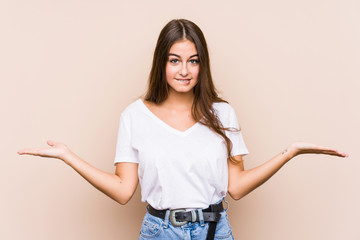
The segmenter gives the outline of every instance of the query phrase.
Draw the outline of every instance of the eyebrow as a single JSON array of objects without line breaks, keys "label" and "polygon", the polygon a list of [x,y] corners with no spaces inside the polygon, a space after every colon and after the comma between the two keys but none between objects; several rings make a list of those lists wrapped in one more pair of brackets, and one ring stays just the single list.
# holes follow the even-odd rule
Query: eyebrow
[{"label": "eyebrow", "polygon": [[[169,56],[175,56],[179,58],[182,58],[178,55],[173,53],[169,53]],[[195,54],[191,56],[188,58],[199,57],[199,55],[197,54]]]}]

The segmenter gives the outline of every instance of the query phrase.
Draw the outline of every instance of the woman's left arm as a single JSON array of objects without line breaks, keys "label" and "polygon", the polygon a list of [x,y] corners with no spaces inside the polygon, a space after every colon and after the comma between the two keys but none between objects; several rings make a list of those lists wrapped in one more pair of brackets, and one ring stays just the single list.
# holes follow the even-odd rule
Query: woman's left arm
[{"label": "woman's left arm", "polygon": [[241,155],[233,157],[240,163],[236,164],[228,160],[229,175],[228,190],[229,194],[233,199],[237,200],[243,197],[261,185],[274,175],[280,168],[293,158],[298,155],[305,154],[323,154],[332,155],[340,157],[347,157],[347,154],[334,149],[313,144],[300,142],[297,142],[292,144],[282,152],[277,155],[271,159],[259,166],[248,170],[244,170],[243,161]]}]

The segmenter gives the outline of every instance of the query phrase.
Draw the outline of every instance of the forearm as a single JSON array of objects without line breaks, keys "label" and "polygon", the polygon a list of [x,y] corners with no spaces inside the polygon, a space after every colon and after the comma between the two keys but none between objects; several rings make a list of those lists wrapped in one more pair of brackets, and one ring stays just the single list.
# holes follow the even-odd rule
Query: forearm
[{"label": "forearm", "polygon": [[114,200],[121,204],[125,204],[131,197],[133,193],[130,184],[127,184],[127,182],[119,176],[115,174],[105,172],[96,168],[85,161],[72,152],[70,152],[63,157],[64,162],[74,169],[77,172],[85,179],[96,188]]},{"label": "forearm", "polygon": [[287,149],[277,155],[261,165],[257,167],[247,170],[243,170],[235,168],[229,169],[229,177],[229,193],[231,197],[237,200],[243,197],[264,183],[270,178],[284,165],[292,158],[295,156],[294,153],[287,148]]}]

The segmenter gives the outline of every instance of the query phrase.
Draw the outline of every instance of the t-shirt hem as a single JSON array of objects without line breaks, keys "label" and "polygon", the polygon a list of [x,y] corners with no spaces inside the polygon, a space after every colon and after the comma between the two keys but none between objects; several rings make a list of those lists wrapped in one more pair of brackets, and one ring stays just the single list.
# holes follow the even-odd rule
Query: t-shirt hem
[{"label": "t-shirt hem", "polygon": [[233,157],[235,156],[242,155],[240,156],[245,156],[249,154],[249,152],[247,151],[235,151],[237,152],[232,152],[231,156]]},{"label": "t-shirt hem", "polygon": [[124,162],[133,163],[140,163],[136,160],[138,159],[131,158],[127,158],[121,157],[123,158],[116,158],[114,162],[114,166],[115,165],[118,163]]}]

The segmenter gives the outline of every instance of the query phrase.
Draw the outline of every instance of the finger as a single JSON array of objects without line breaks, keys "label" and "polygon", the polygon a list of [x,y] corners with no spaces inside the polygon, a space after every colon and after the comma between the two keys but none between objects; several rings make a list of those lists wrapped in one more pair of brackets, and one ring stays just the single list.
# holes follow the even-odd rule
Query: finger
[{"label": "finger", "polygon": [[52,147],[56,145],[56,142],[51,140],[47,140],[47,144]]},{"label": "finger", "polygon": [[23,149],[18,151],[18,154],[21,155],[40,155],[40,150],[35,148],[32,148],[28,149]]},{"label": "finger", "polygon": [[348,157],[348,154],[339,151],[334,149],[329,149],[331,150],[326,150],[318,153],[321,153],[331,155],[341,157]]},{"label": "finger", "polygon": [[336,155],[339,156],[346,157],[349,155],[344,152],[340,152],[339,150],[332,148],[321,146],[316,146],[316,149],[320,151],[320,153],[322,152],[326,154]]},{"label": "finger", "polygon": [[347,156],[349,155],[344,152],[340,152],[339,150],[331,148],[323,148],[325,152],[326,152],[331,155],[335,155],[341,157],[349,157]]},{"label": "finger", "polygon": [[322,146],[318,145],[315,145],[315,149],[322,150],[323,151],[336,152],[337,150],[333,148]]},{"label": "finger", "polygon": [[337,151],[338,156],[343,157],[348,157],[349,155],[347,153],[343,152]]}]

